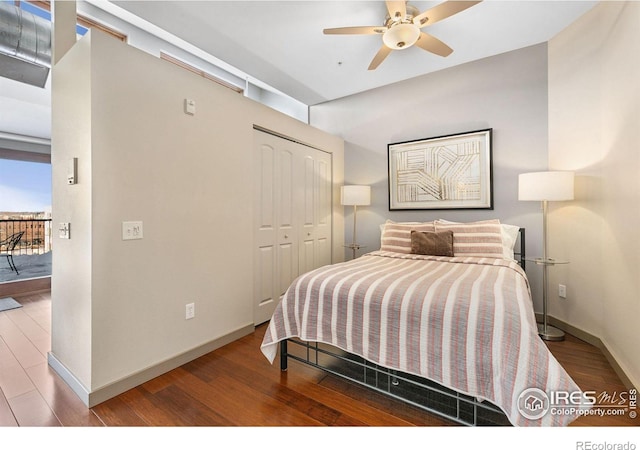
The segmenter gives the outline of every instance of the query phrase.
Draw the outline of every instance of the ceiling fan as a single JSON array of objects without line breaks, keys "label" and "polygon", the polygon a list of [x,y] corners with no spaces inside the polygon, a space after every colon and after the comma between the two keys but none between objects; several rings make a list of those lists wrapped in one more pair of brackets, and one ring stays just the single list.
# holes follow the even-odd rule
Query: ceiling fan
[{"label": "ceiling fan", "polygon": [[357,35],[378,34],[382,35],[383,44],[369,65],[368,70],[375,70],[393,50],[402,50],[415,45],[429,52],[445,57],[452,53],[453,49],[435,37],[420,30],[421,29],[469,8],[481,1],[466,1],[450,0],[442,3],[421,13],[415,7],[408,5],[406,1],[385,1],[388,13],[382,26],[364,26],[333,28],[323,29],[324,34],[333,35]]}]

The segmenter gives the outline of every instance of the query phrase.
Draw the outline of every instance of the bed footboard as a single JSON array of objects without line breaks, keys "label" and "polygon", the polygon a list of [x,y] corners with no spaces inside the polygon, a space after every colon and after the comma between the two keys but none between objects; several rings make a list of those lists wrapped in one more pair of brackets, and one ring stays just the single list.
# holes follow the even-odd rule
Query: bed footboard
[{"label": "bed footboard", "polygon": [[462,425],[473,426],[510,426],[508,419],[501,409],[489,402],[476,399],[445,387],[426,379],[380,366],[331,346],[314,342],[307,342],[296,339],[291,339],[280,342],[280,364],[283,371],[287,370],[287,360],[291,359],[316,368],[363,386]]}]

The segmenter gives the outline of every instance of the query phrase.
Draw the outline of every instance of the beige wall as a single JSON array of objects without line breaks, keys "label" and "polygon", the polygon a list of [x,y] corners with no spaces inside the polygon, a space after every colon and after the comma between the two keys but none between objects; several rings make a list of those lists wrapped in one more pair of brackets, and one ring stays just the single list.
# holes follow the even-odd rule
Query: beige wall
[{"label": "beige wall", "polygon": [[[253,326],[253,203],[252,156],[254,124],[306,142],[334,154],[334,204],[339,206],[339,187],[343,179],[343,141],[154,57],[98,33],[81,40],[54,68],[53,105],[53,222],[72,222],[72,240],[56,239],[52,283],[53,310],[52,357],[90,394],[210,342]],[[121,240],[122,221],[143,221],[144,239],[131,241]],[[343,209],[338,207],[334,222],[334,252],[338,261],[342,258]],[[72,157],[79,157],[79,185],[66,186],[65,161]],[[196,116],[184,114],[183,104],[185,98],[196,100]],[[185,321],[185,304],[195,302],[196,318]]]},{"label": "beige wall", "polygon": [[[51,156],[53,205],[52,216],[52,236],[53,244],[52,261],[53,275],[51,283],[52,296],[57,299],[52,306],[52,351],[67,367],[82,384],[90,386],[91,368],[90,364],[92,321],[91,289],[92,285],[91,270],[91,209],[92,205],[91,190],[92,146],[91,127],[91,78],[90,41],[86,39],[76,44],[72,52],[67,54],[62,62],[54,67],[52,82],[52,102],[57,110],[64,111],[63,120],[56,120],[52,129],[52,152]],[[71,186],[66,185],[68,160],[74,157],[78,158],[78,184]],[[71,240],[61,240],[56,237],[59,222],[71,222]]]},{"label": "beige wall", "polygon": [[[378,249],[380,244],[380,225],[387,219],[399,221],[426,221],[440,218],[457,221],[468,221],[498,218],[504,223],[526,227],[527,254],[538,257],[542,250],[542,216],[539,203],[518,201],[518,175],[523,172],[546,170],[548,130],[547,105],[547,47],[545,43],[483,59],[311,107],[311,124],[345,139],[345,171],[347,184],[368,184],[372,186],[372,205],[357,209],[358,239],[369,251]],[[389,211],[387,144],[476,130],[493,128],[493,210],[447,210]],[[542,311],[542,272],[532,263],[526,269],[533,288],[535,311]],[[353,214],[347,210],[346,241],[351,242]]]},{"label": "beige wall", "polygon": [[[576,171],[576,200],[565,204],[552,205],[549,224],[549,255],[570,260],[570,265],[550,269],[550,315],[599,337],[635,386],[640,386],[640,370],[638,322],[640,315],[640,241],[637,236],[640,225],[640,98],[640,2],[603,2],[549,42],[549,168]],[[559,299],[557,286],[561,283],[567,286],[567,299]]]},{"label": "beige wall", "polygon": [[[640,386],[637,323],[640,312],[640,242],[634,235],[640,227],[640,168],[639,135],[639,60],[640,2],[603,2],[547,43],[492,57],[312,107],[310,123],[345,139],[346,182],[373,185],[372,205],[358,210],[358,237],[370,250],[379,247],[379,224],[387,218],[398,220],[429,220],[441,217],[453,220],[471,220],[490,217],[527,227],[527,255],[540,257],[542,246],[542,212],[539,203],[517,201],[517,174],[550,169],[576,170],[576,201],[550,204],[549,255],[558,259],[569,259],[570,265],[550,268],[549,297],[550,315],[601,339],[635,385]],[[434,211],[388,212],[387,143],[490,127],[494,129],[494,211]],[[526,270],[532,283],[535,311],[541,313],[541,269],[531,263]],[[561,299],[557,296],[559,283],[567,285],[568,299]],[[346,226],[346,241],[350,240],[350,226]]]}]

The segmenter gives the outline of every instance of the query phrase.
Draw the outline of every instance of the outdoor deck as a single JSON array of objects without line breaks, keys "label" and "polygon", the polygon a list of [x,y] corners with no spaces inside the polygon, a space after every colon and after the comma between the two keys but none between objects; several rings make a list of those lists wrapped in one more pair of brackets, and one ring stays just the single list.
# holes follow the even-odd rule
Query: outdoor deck
[{"label": "outdoor deck", "polygon": [[49,277],[52,272],[52,251],[41,254],[21,255],[14,255],[13,260],[18,270],[18,274],[11,270],[5,256],[0,257],[0,283],[19,281],[36,278]]},{"label": "outdoor deck", "polygon": [[1,248],[3,252],[0,256],[0,283],[6,283],[46,277],[50,277],[52,273],[51,268],[52,261],[51,256],[51,219],[29,218],[14,218],[10,219],[0,219],[0,240],[4,240],[8,237],[22,231],[22,237],[15,248],[11,252],[15,264],[18,270],[18,274],[10,268],[6,253],[7,248]]}]

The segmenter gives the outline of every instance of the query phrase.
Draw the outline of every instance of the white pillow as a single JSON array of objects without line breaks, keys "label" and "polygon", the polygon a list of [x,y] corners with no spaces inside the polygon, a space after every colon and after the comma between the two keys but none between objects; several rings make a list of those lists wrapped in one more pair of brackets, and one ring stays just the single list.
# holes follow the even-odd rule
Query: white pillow
[{"label": "white pillow", "polygon": [[520,228],[521,227],[507,224],[501,224],[502,228],[502,236],[504,249],[503,250],[504,258],[508,259],[515,260],[514,250],[515,246],[519,233]]}]

